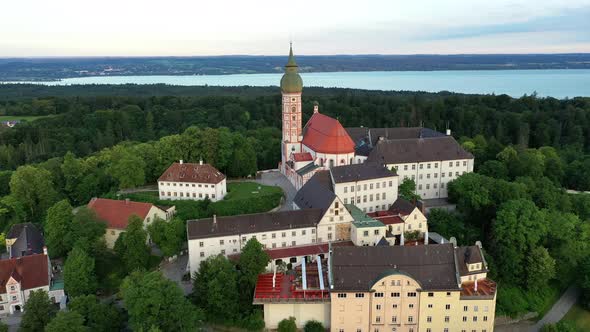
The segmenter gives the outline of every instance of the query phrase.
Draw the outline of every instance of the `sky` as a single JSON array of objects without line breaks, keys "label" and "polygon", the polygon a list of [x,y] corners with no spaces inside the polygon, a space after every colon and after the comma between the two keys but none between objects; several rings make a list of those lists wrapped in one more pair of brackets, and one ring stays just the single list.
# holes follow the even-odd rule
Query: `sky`
[{"label": "sky", "polygon": [[246,54],[253,55],[285,55],[288,51],[289,41],[293,40],[295,53],[301,55],[356,54],[446,54],[517,53],[575,53],[590,52],[590,0],[368,0],[360,1],[338,0],[157,0],[97,0],[5,0],[0,3],[0,57],[73,56],[182,56]]}]

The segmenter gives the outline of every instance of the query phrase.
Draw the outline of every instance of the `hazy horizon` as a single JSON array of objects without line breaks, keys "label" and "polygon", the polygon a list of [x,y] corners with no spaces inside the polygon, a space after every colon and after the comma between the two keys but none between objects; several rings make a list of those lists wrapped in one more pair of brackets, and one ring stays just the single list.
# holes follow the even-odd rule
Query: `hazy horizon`
[{"label": "hazy horizon", "polygon": [[362,3],[331,0],[317,1],[304,0],[281,4],[269,0],[197,2],[188,0],[169,0],[165,2],[150,0],[105,0],[101,2],[87,2],[72,0],[58,0],[50,1],[23,0],[16,2],[7,2],[1,7],[6,15],[0,22],[0,58],[43,57],[160,57],[164,56],[285,55],[292,39],[296,55],[404,55],[533,54],[590,53],[590,0],[498,0],[493,2],[480,0],[419,0],[408,2],[385,0],[369,0]]}]

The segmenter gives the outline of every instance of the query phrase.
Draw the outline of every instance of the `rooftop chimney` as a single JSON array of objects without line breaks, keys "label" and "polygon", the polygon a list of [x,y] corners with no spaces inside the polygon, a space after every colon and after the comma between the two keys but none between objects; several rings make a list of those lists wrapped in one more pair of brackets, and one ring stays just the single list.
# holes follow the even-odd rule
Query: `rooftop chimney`
[{"label": "rooftop chimney", "polygon": [[314,103],[313,113],[315,114],[316,113],[319,113],[319,105],[317,101],[315,102]]},{"label": "rooftop chimney", "polygon": [[213,217],[213,225],[216,225],[217,221],[216,218],[216,214],[214,214]]},{"label": "rooftop chimney", "polygon": [[128,198],[125,199],[125,204],[128,205],[130,201],[130,199]]},{"label": "rooftop chimney", "polygon": [[181,164],[183,164],[183,160],[181,160],[183,159],[179,160],[179,164],[183,165]]},{"label": "rooftop chimney", "polygon": [[43,254],[47,256],[48,255],[48,251],[46,246],[43,246]]},{"label": "rooftop chimney", "polygon": [[451,130],[450,129],[446,129],[446,136],[451,136]]},{"label": "rooftop chimney", "polygon": [[201,159],[200,158],[199,165],[203,165],[203,160]]}]

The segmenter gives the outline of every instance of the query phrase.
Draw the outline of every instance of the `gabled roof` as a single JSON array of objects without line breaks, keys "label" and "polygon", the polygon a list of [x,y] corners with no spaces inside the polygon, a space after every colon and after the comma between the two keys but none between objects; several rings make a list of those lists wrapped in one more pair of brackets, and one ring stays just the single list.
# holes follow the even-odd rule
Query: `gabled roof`
[{"label": "gabled roof", "polygon": [[355,144],[349,136],[338,120],[320,113],[314,113],[307,123],[304,129],[303,139],[302,143],[314,151],[321,153],[338,154],[355,153]]},{"label": "gabled roof", "polygon": [[373,163],[367,163],[355,164],[333,167],[330,170],[332,177],[335,183],[342,183],[375,179],[396,176],[396,174],[387,169],[383,164]]},{"label": "gabled roof", "polygon": [[[483,255],[479,246],[475,245],[471,246],[457,247],[456,250],[456,256],[459,268],[460,275],[463,276],[476,273],[481,273],[482,270],[487,271],[483,259]],[[476,264],[478,263],[482,263],[480,270],[476,271],[469,271],[466,264]]]},{"label": "gabled roof", "polygon": [[298,210],[262,213],[220,217],[211,218],[187,221],[188,240],[214,237],[246,234],[273,231],[296,229],[316,226],[319,222],[323,214],[319,209],[307,209],[303,210]]},{"label": "gabled roof", "polygon": [[219,171],[214,167],[208,164],[188,163],[173,163],[160,177],[158,181],[180,182],[199,183],[217,184],[226,178],[224,174]]},{"label": "gabled roof", "polygon": [[21,289],[23,290],[35,288],[49,285],[49,268],[48,257],[43,254],[35,254],[33,255],[3,260],[0,260],[0,294],[6,293],[6,282],[12,277],[17,281],[21,283]]},{"label": "gabled roof", "polygon": [[127,228],[129,217],[136,215],[143,221],[147,216],[150,210],[154,205],[148,203],[129,201],[131,200],[116,200],[100,198],[94,198],[89,202],[88,207],[96,212],[98,218],[106,222],[108,228],[123,230]]},{"label": "gabled roof", "polygon": [[439,161],[465,159],[473,159],[473,155],[462,148],[452,136],[443,136],[442,137],[422,138],[391,140],[379,140],[369,154],[367,161],[376,162],[386,164],[413,163],[416,162]]},{"label": "gabled roof", "polygon": [[391,206],[388,211],[392,212],[392,213],[401,215],[402,216],[406,216],[410,214],[416,207],[414,204],[408,201],[401,197],[398,197],[394,203]]},{"label": "gabled roof", "polygon": [[318,171],[312,176],[296,194],[293,202],[301,209],[307,209],[316,208],[321,209],[323,215],[337,197],[332,190],[332,186],[330,178],[329,171]]},{"label": "gabled roof", "polygon": [[382,128],[351,127],[353,128],[346,128],[346,130],[355,143],[359,146],[361,141],[369,145],[374,146],[380,137],[389,140],[437,137],[445,136],[444,134],[428,128],[420,127],[404,127]]},{"label": "gabled roof", "polygon": [[43,254],[43,248],[45,244],[43,235],[35,225],[31,223],[22,223],[20,224],[16,224],[11,227],[6,238],[9,239],[17,239],[12,245],[10,251],[11,257],[17,257],[35,254]]},{"label": "gabled roof", "polygon": [[418,282],[423,290],[459,290],[458,281],[455,265],[454,244],[433,244],[431,245],[405,246],[371,246],[349,247],[334,247],[332,258],[333,291],[370,291],[376,281],[388,275],[395,274],[401,274],[410,276]]}]

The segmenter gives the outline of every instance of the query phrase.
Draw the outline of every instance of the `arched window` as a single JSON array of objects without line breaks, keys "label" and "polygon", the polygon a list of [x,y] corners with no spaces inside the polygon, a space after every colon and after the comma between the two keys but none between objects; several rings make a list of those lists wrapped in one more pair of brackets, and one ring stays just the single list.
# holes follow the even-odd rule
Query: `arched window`
[{"label": "arched window", "polygon": [[341,164],[345,164],[345,160],[343,159],[341,159]]}]

